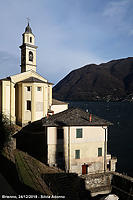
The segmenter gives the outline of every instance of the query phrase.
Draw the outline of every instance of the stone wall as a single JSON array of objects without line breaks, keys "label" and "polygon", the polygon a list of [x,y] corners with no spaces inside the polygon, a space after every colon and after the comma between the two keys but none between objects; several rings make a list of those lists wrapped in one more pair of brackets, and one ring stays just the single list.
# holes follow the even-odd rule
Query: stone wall
[{"label": "stone wall", "polygon": [[110,173],[104,173],[106,174],[102,173],[101,174],[99,173],[97,174],[86,175],[82,175],[82,178],[86,179],[85,180],[85,185],[86,189],[90,191],[92,196],[96,196],[98,194],[106,194],[111,192],[111,188],[112,174]]},{"label": "stone wall", "polygon": [[128,199],[128,200],[133,199],[133,178],[130,177],[116,172],[108,172],[106,173],[86,175],[79,176],[85,180],[85,188],[91,192],[91,196],[95,196],[99,194],[107,194],[109,193],[116,194],[121,200]]},{"label": "stone wall", "polygon": [[133,199],[133,178],[122,174],[120,174],[116,172],[112,174],[114,175],[113,176],[111,184],[112,188],[112,193],[115,193],[118,197],[119,195],[119,198],[123,200],[124,199],[129,199],[127,200]]}]

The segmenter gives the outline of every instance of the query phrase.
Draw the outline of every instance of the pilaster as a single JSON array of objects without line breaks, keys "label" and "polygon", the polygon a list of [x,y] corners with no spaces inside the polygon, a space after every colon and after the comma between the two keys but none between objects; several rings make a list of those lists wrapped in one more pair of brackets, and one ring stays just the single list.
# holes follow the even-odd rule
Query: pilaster
[{"label": "pilaster", "polygon": [[31,121],[34,121],[36,118],[35,114],[36,116],[36,88],[34,83],[32,87],[31,100]]},{"label": "pilaster", "polygon": [[5,102],[6,104],[5,99],[5,92],[4,81],[2,81],[2,112],[4,115],[5,109]]},{"label": "pilaster", "polygon": [[17,122],[16,121],[15,112],[15,86],[14,88],[15,84],[11,82],[10,83],[10,118],[13,123]]},{"label": "pilaster", "polygon": [[24,85],[22,83],[22,98],[21,96],[22,100],[21,103],[22,101],[22,125],[24,123],[24,119],[25,109],[25,102],[24,98],[25,100],[24,95]]},{"label": "pilaster", "polygon": [[46,90],[44,85],[43,87],[43,116],[45,117],[47,113],[46,112],[46,105],[45,98],[45,94]]}]

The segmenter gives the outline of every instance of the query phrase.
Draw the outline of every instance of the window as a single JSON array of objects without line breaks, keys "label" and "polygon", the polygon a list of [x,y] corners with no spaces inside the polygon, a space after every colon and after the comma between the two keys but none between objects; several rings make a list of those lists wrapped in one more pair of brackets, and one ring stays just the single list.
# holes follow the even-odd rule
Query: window
[{"label": "window", "polygon": [[31,87],[29,86],[27,86],[27,91],[31,91]]},{"label": "window", "polygon": [[37,91],[41,91],[43,89],[41,87],[37,87]]},{"label": "window", "polygon": [[102,156],[102,148],[98,148],[98,156]]},{"label": "window", "polygon": [[80,159],[80,150],[75,150],[75,159]]},{"label": "window", "polygon": [[30,37],[30,43],[32,43],[32,37]]},{"label": "window", "polygon": [[28,100],[27,103],[27,110],[30,110],[31,112],[31,101]]},{"label": "window", "polygon": [[57,139],[64,139],[64,129],[60,128],[57,128]]},{"label": "window", "polygon": [[82,129],[76,129],[76,138],[82,138]]},{"label": "window", "polygon": [[29,61],[33,61],[33,54],[30,50],[29,55]]}]

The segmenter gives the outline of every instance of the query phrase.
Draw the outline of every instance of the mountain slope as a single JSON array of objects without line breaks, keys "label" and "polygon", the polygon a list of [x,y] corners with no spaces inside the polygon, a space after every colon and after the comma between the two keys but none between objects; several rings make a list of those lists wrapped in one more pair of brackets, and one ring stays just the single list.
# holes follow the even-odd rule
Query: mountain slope
[{"label": "mountain slope", "polygon": [[54,98],[64,100],[98,100],[96,99],[102,100],[106,100],[110,99],[115,100],[125,96],[129,94],[133,93],[133,57],[128,58],[116,60],[113,60],[107,63],[103,63],[99,65],[93,64],[87,65],[78,69],[74,70],[71,72],[56,85],[53,89],[53,94]]}]

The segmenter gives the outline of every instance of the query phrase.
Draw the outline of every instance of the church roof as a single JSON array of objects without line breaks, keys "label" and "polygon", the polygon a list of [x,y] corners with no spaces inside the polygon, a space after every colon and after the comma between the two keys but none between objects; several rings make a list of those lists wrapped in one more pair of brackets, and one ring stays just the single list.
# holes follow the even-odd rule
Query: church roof
[{"label": "church roof", "polygon": [[68,103],[54,99],[52,99],[52,105],[59,105],[68,104]]},{"label": "church roof", "polygon": [[46,82],[34,77],[30,77],[21,81],[20,82],[30,83],[34,82],[39,83],[48,83]]},{"label": "church roof", "polygon": [[7,76],[7,78],[0,79],[0,81],[10,81],[10,80]]},{"label": "church roof", "polygon": [[25,33],[32,33],[32,30],[30,26],[29,25],[29,21],[28,24],[26,28],[25,29]]},{"label": "church roof", "polygon": [[107,121],[104,119],[97,117],[99,116],[91,115],[91,120],[90,117],[90,113],[84,111],[78,108],[70,108],[66,110],[56,114],[52,115],[49,116],[42,119],[42,125],[45,126],[49,127],[49,126],[53,127],[54,126],[101,126],[114,125],[111,122]]}]

